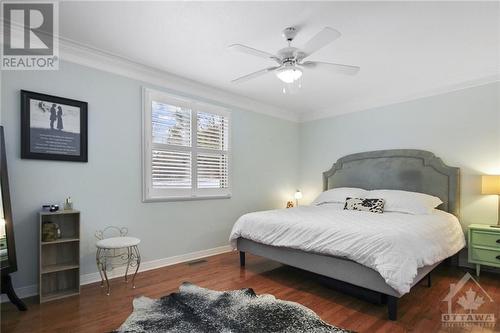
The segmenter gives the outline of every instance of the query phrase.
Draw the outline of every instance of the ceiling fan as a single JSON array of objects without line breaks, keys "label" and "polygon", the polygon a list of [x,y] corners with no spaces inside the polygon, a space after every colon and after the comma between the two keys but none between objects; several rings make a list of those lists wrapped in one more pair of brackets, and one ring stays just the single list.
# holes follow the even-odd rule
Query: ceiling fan
[{"label": "ceiling fan", "polygon": [[304,69],[316,68],[335,71],[343,74],[354,75],[359,71],[360,67],[348,65],[325,62],[311,61],[303,61],[308,57],[320,49],[324,47],[340,37],[341,33],[330,27],[326,27],[309,40],[301,49],[291,46],[291,43],[299,31],[294,27],[288,27],[283,30],[282,34],[288,43],[288,47],[278,50],[276,55],[247,46],[240,44],[233,44],[228,47],[236,51],[275,61],[278,65],[270,67],[242,76],[231,81],[233,83],[241,83],[273,71],[279,79],[288,85],[298,81],[301,77]]}]

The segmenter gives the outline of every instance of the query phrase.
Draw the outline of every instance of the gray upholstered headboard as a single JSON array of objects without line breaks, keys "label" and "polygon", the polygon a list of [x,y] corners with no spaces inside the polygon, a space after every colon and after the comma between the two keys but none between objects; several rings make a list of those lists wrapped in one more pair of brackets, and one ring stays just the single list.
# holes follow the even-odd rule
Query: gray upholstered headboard
[{"label": "gray upholstered headboard", "polygon": [[439,197],[444,203],[437,208],[452,213],[459,218],[460,206],[460,168],[446,166],[442,160],[429,151],[406,149],[397,150],[383,150],[353,154],[341,158],[333,165],[331,169],[323,173],[323,190],[341,187],[357,187],[369,190],[376,189],[390,189],[411,191],[425,193]]}]

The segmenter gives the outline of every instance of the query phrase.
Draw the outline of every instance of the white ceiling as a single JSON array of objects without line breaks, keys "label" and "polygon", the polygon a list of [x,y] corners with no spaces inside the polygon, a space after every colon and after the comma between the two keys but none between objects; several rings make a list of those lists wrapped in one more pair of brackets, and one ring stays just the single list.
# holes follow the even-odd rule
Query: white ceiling
[{"label": "white ceiling", "polygon": [[[156,68],[302,115],[325,112],[338,114],[395,102],[466,82],[484,80],[500,73],[500,2],[489,2],[218,2],[60,2],[60,34],[65,38],[125,57]],[[273,53],[286,45],[280,33],[286,26],[297,26],[300,30],[294,44],[299,47],[326,25],[342,32],[342,37],[312,56],[308,60],[330,61],[361,66],[360,74],[353,77],[315,70],[304,72],[302,90],[295,95],[282,95],[280,81],[272,74],[238,85],[229,83],[234,78],[273,65],[271,61],[233,52],[227,49],[229,44],[240,43]]]}]

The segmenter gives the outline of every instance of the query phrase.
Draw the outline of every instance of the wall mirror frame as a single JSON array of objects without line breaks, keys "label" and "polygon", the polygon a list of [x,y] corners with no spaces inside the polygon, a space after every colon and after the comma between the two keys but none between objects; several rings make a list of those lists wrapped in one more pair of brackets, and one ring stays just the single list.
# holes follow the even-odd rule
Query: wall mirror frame
[{"label": "wall mirror frame", "polygon": [[10,196],[9,182],[7,166],[6,149],[3,126],[0,126],[0,185],[1,189],[0,212],[0,254],[1,288],[1,292],[6,294],[11,302],[16,305],[19,310],[23,311],[27,309],[25,305],[17,296],[12,285],[10,273],[17,271],[17,261],[15,247],[14,229]]},{"label": "wall mirror frame", "polygon": [[0,238],[0,243],[4,243],[3,244],[0,256],[0,264],[2,275],[17,271],[17,264],[12,216],[9,184],[7,166],[6,154],[5,149],[4,130],[3,126],[0,126],[0,174],[1,196],[1,205],[2,209],[0,212],[0,217],[3,221],[0,222],[0,227],[4,228],[4,231],[0,231],[0,235],[5,236]]}]

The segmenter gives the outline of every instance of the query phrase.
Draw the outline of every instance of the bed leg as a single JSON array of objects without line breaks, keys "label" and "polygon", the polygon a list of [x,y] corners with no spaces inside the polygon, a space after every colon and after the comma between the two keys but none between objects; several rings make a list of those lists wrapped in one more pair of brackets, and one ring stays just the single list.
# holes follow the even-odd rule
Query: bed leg
[{"label": "bed leg", "polygon": [[397,304],[398,298],[394,296],[388,295],[387,296],[388,316],[390,321],[391,320],[393,321],[397,320]]},{"label": "bed leg", "polygon": [[429,289],[432,285],[431,273],[429,272],[427,276],[427,286]]},{"label": "bed leg", "polygon": [[240,251],[239,253],[240,259],[240,266],[243,267],[245,266],[245,253],[244,251]]}]

